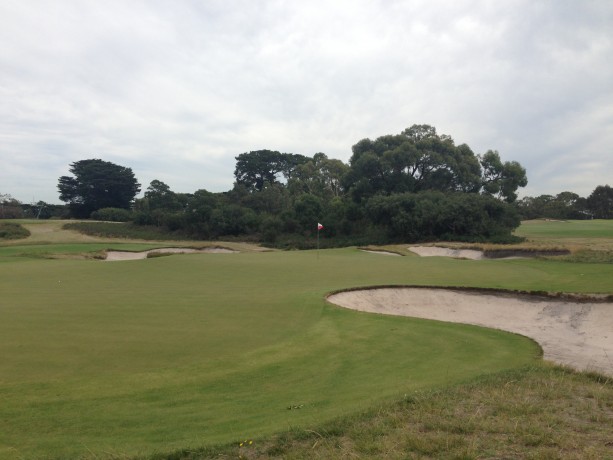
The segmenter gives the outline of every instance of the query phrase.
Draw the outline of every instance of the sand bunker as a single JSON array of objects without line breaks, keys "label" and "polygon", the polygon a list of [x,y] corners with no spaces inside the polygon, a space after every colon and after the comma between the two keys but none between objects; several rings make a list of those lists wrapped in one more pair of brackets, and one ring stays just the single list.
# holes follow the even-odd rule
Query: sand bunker
[{"label": "sand bunker", "polygon": [[360,249],[360,251],[369,253],[374,254],[390,256],[400,256],[400,254],[388,251],[378,250]]},{"label": "sand bunker", "polygon": [[238,252],[224,248],[212,248],[195,249],[191,248],[162,248],[139,252],[117,251],[107,251],[105,261],[118,261],[133,260],[146,259],[150,253],[175,254],[211,253],[235,253]]},{"label": "sand bunker", "polygon": [[433,246],[409,246],[408,250],[423,257],[430,257],[434,256],[476,260],[487,259],[504,259],[531,258],[543,256],[557,256],[570,254],[570,250],[564,249],[553,249],[529,250],[518,248],[490,250],[486,251],[466,249],[457,249]]},{"label": "sand bunker", "polygon": [[532,338],[542,347],[545,359],[581,370],[590,370],[613,375],[613,303],[595,302],[583,302],[534,296],[491,293],[446,289],[414,288],[384,288],[378,289],[349,291],[331,295],[327,300],[340,306],[361,311],[471,324],[505,330]]},{"label": "sand bunker", "polygon": [[478,250],[456,249],[447,248],[431,246],[413,246],[408,248],[408,250],[423,257],[440,256],[446,257],[470,259],[475,260],[479,260],[485,258],[483,251]]}]

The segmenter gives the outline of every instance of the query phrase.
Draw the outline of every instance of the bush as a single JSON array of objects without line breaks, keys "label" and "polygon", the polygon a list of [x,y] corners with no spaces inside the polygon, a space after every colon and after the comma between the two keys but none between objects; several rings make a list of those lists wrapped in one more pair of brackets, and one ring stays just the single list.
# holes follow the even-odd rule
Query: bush
[{"label": "bush", "polygon": [[509,205],[492,197],[467,193],[445,194],[441,192],[424,192],[420,193],[406,193],[387,196],[378,195],[368,201],[366,207],[367,214],[372,224],[381,228],[391,239],[412,242],[432,240],[485,241],[510,238],[512,231],[521,224],[516,210]]},{"label": "bush", "polygon": [[7,222],[3,222],[5,223],[0,223],[0,239],[5,240],[19,239],[26,238],[30,236],[30,232],[25,228],[19,224]]},{"label": "bush", "polygon": [[127,222],[132,219],[132,215],[131,211],[121,208],[102,208],[91,213],[90,218],[94,220],[116,222]]}]

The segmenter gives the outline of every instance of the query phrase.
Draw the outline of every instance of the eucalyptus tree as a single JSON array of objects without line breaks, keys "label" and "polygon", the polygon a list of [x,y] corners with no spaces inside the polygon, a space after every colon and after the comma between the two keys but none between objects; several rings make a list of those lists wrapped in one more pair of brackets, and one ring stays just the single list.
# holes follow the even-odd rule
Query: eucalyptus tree
[{"label": "eucalyptus tree", "polygon": [[280,183],[280,177],[283,177],[286,181],[291,178],[297,166],[306,162],[310,159],[306,156],[295,154],[278,152],[265,149],[242,153],[235,157],[237,160],[234,173],[237,184],[247,187],[250,191],[261,191],[267,183],[270,184]]},{"label": "eucalyptus tree", "polygon": [[435,128],[428,125],[414,125],[397,135],[385,135],[373,140],[363,139],[352,147],[353,154],[350,160],[350,169],[345,178],[344,184],[351,192],[354,199],[360,201],[376,194],[389,194],[409,192],[415,193],[428,190],[438,190],[444,192],[478,192],[481,184],[481,168],[476,156],[466,144],[456,146],[452,138],[446,135],[438,135]]}]

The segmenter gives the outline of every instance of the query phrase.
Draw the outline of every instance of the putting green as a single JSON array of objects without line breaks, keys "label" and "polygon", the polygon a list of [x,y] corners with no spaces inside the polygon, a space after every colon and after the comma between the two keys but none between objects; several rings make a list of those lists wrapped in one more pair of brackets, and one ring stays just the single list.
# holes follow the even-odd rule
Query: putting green
[{"label": "putting green", "polygon": [[326,303],[323,296],[330,291],[350,287],[387,284],[473,285],[527,289],[559,284],[573,291],[574,270],[594,271],[594,284],[583,288],[595,291],[613,274],[611,268],[598,272],[599,267],[536,261],[466,261],[383,256],[347,249],[321,251],[178,255],[138,261],[50,260],[15,256],[20,248],[0,248],[0,427],[0,458],[70,457],[145,454],[261,436],[293,427],[318,423],[421,388],[449,385],[481,374],[535,363],[541,350],[527,338],[488,329],[406,318],[398,318],[348,311]]}]

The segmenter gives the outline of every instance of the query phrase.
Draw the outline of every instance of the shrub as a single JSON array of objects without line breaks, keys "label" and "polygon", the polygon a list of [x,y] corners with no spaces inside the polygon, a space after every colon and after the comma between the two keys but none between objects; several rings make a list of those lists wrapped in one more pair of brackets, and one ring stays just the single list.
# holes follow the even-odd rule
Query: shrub
[{"label": "shrub", "polygon": [[132,215],[131,211],[121,208],[102,208],[91,213],[90,218],[96,220],[102,221],[121,222],[127,222],[132,219]]},{"label": "shrub", "polygon": [[7,240],[27,238],[31,234],[28,230],[19,224],[9,222],[0,223],[0,239]]}]

